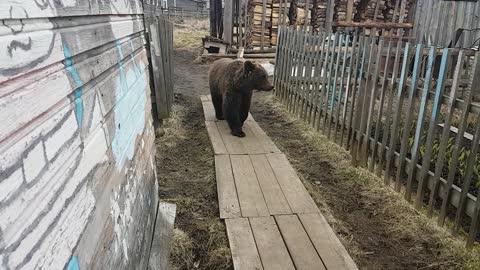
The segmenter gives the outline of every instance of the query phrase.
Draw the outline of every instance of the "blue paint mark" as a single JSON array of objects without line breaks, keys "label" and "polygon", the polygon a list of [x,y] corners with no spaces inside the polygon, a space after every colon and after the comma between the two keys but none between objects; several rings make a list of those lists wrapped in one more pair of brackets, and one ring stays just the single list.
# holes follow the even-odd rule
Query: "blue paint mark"
[{"label": "blue paint mark", "polygon": [[67,266],[67,269],[65,270],[79,270],[79,268],[78,261],[76,256],[72,256],[72,257]]},{"label": "blue paint mark", "polygon": [[83,112],[82,95],[81,91],[82,82],[76,70],[73,68],[71,58],[71,53],[70,53],[66,44],[63,45],[63,50],[65,58],[65,63],[66,69],[70,74],[73,79],[75,84],[77,88],[74,91],[74,98],[75,108],[76,118],[79,126],[81,127],[82,121]]},{"label": "blue paint mark", "polygon": [[137,136],[143,132],[145,123],[145,110],[146,96],[147,76],[145,72],[145,66],[138,68],[134,60],[133,49],[130,57],[132,66],[129,68],[124,67],[123,59],[124,55],[120,44],[118,41],[116,45],[119,55],[118,65],[120,73],[115,80],[115,96],[116,104],[114,108],[115,118],[115,134],[112,143],[112,151],[115,157],[117,167],[121,167],[126,158],[132,159],[135,151],[135,140]]}]

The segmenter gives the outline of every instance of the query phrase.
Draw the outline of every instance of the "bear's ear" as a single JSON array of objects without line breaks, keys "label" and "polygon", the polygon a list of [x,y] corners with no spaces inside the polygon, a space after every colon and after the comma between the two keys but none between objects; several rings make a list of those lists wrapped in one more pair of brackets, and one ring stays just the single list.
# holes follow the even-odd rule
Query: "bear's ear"
[{"label": "bear's ear", "polygon": [[245,61],[244,66],[245,73],[247,74],[254,70],[255,68],[255,64],[250,61]]}]

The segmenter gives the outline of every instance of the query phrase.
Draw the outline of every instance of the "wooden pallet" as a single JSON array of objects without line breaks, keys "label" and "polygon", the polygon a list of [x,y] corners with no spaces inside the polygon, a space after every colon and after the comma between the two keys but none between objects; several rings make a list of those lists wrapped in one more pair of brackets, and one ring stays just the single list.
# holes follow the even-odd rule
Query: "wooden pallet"
[{"label": "wooden pallet", "polygon": [[206,122],[206,126],[215,155],[216,177],[220,216],[225,221],[235,269],[341,269],[357,269],[356,265],[322,215],[285,155],[278,148],[250,115],[244,126],[245,138],[232,137],[226,121],[216,121],[213,105],[209,96],[201,96]]}]

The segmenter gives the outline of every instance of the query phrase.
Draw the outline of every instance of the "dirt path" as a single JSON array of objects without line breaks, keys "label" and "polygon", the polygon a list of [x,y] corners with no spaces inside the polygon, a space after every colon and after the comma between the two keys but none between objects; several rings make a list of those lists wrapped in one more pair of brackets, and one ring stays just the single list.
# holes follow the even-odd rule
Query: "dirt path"
[{"label": "dirt path", "polygon": [[[396,193],[382,186],[378,179],[367,172],[351,167],[349,154],[300,122],[290,117],[269,94],[255,92],[252,110],[255,119],[288,157],[315,201],[361,269],[476,269],[480,255],[464,251],[462,242],[435,226],[434,221],[417,212]],[[157,140],[158,150],[157,157],[161,199],[177,203],[177,215],[171,259],[171,269],[233,269],[224,224],[219,218],[212,152],[205,128],[199,95],[208,93],[207,71],[208,65],[194,64],[196,48],[192,46],[175,50],[175,101],[173,117],[164,124],[164,135]],[[188,36],[188,31],[180,33],[180,45],[193,39],[198,46],[198,32],[192,32],[195,38]]]}]

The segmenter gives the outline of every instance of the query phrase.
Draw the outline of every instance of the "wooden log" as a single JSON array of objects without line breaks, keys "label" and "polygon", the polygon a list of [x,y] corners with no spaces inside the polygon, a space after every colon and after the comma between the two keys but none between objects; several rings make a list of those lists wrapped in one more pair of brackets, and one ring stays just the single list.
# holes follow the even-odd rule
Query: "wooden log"
[{"label": "wooden log", "polygon": [[338,27],[355,27],[366,28],[370,28],[391,29],[409,29],[413,28],[413,24],[411,23],[401,23],[379,22],[352,22],[342,21],[338,21],[333,24]]}]

